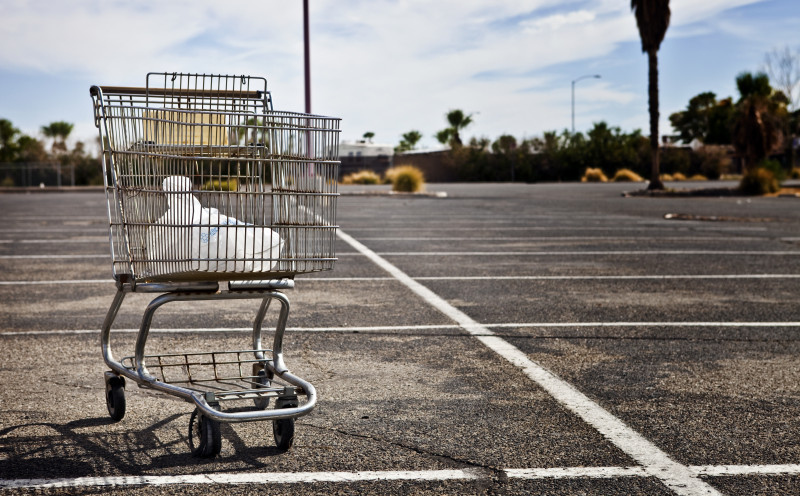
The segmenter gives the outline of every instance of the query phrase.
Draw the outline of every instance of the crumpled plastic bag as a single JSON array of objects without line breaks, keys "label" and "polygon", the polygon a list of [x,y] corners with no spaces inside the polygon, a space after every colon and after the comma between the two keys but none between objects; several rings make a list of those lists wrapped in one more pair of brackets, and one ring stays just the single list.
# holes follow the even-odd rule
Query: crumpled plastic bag
[{"label": "crumpled plastic bag", "polygon": [[148,228],[146,240],[148,259],[152,261],[152,271],[158,273],[170,273],[186,269],[190,270],[220,272],[263,272],[271,270],[277,263],[283,243],[279,235],[271,229],[252,225],[222,214],[215,208],[202,207],[196,197],[190,193],[192,186],[190,178],[182,176],[170,176],[164,179],[162,186],[166,196],[169,208],[159,219]]}]

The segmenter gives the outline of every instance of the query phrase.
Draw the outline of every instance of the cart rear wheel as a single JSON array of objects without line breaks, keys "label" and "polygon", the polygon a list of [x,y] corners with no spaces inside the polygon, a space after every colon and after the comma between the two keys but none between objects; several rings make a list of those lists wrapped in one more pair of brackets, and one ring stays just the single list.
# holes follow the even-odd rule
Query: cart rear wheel
[{"label": "cart rear wheel", "polygon": [[196,408],[191,414],[189,426],[189,442],[192,455],[196,457],[207,458],[212,458],[219,454],[221,450],[221,438],[219,422],[209,418],[204,415]]},{"label": "cart rear wheel", "polygon": [[107,409],[110,416],[114,421],[121,421],[126,412],[126,402],[124,388],[120,381],[111,380],[111,381],[106,382],[106,397]]},{"label": "cart rear wheel", "polygon": [[[271,385],[271,381],[273,374],[266,371],[267,370],[262,369],[257,372],[256,383],[256,388],[269,388]],[[266,410],[268,407],[271,399],[267,396],[261,396],[254,399],[254,403],[255,407],[262,410]]]}]

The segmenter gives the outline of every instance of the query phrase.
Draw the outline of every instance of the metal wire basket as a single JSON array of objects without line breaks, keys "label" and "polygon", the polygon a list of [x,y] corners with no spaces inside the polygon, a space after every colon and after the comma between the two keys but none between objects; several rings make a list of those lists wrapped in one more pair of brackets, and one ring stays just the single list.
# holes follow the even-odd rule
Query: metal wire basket
[{"label": "metal wire basket", "polygon": [[264,78],[172,73],[150,73],[145,88],[97,86],[92,88],[96,123],[101,133],[110,231],[110,241],[114,278],[122,282],[208,281],[280,278],[331,269],[336,259],[334,250],[338,168],[339,119],[273,110],[271,97]]}]

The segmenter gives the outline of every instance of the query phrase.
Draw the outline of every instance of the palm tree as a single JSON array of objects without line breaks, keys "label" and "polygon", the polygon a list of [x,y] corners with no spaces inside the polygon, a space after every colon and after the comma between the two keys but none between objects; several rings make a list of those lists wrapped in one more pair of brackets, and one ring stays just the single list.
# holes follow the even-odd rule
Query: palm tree
[{"label": "palm tree", "polygon": [[423,134],[416,130],[412,130],[402,135],[402,139],[397,147],[395,147],[395,153],[403,153],[414,149],[416,145],[421,139]]},{"label": "palm tree", "polygon": [[652,161],[651,178],[648,189],[663,189],[664,186],[660,179],[659,154],[659,138],[658,127],[659,111],[658,88],[658,64],[657,53],[664,38],[669,24],[670,17],[669,0],[631,0],[631,7],[635,15],[642,44],[642,51],[648,54],[648,61],[649,73],[648,84],[650,127],[650,141]]},{"label": "palm tree", "polygon": [[457,145],[462,145],[462,141],[460,137],[459,131],[467,127],[472,121],[472,115],[466,115],[460,110],[456,109],[449,112],[446,117],[451,127],[452,133],[452,142]]},{"label": "palm tree", "polygon": [[15,137],[20,131],[13,126],[12,122],[4,118],[0,118],[0,163],[7,162],[11,162],[15,155],[17,150],[17,145],[15,142]]},{"label": "palm tree", "polygon": [[54,139],[52,147],[53,152],[59,151],[66,152],[66,146],[65,142],[73,128],[73,124],[63,121],[51,122],[48,126],[42,126],[41,130],[46,137]]},{"label": "palm tree", "polygon": [[789,101],[783,92],[774,90],[770,85],[768,77],[763,72],[755,75],[746,72],[739,75],[736,80],[738,89],[740,93],[740,99],[737,103],[733,134],[735,147],[744,160],[744,169],[753,170],[771,154],[780,149],[784,138],[784,131],[788,115],[786,108]]}]

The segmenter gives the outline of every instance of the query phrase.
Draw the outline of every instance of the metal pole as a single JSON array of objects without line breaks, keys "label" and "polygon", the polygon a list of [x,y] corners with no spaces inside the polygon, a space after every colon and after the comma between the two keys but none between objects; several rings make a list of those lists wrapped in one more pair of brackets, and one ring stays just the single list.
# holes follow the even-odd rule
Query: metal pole
[{"label": "metal pole", "polygon": [[575,135],[575,83],[583,79],[590,78],[601,78],[601,76],[597,74],[593,75],[585,75],[580,77],[576,79],[571,82],[572,96],[571,100],[572,102],[571,106],[572,126],[572,134]]},{"label": "metal pole", "polygon": [[571,120],[572,126],[571,126],[573,136],[575,133],[575,115],[574,111],[575,107],[575,80],[573,80],[571,85],[572,89],[571,94]]},{"label": "metal pole", "polygon": [[311,103],[310,80],[310,60],[309,35],[308,0],[303,0],[303,14],[304,36],[304,61],[305,83],[305,111],[307,114],[311,114]]}]

